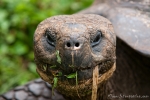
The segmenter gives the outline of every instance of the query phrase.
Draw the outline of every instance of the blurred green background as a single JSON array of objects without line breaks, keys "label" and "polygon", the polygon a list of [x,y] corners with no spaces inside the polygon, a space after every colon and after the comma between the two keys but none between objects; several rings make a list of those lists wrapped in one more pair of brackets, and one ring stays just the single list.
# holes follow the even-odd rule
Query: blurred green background
[{"label": "blurred green background", "polygon": [[89,6],[93,1],[94,0],[0,0],[0,94],[4,93],[10,89],[15,87],[19,85],[22,85],[35,78],[39,77],[37,73],[36,72],[36,66],[34,62],[33,45],[33,35],[36,28],[38,24],[39,23],[46,18],[47,18],[54,15],[67,14],[72,14]]}]

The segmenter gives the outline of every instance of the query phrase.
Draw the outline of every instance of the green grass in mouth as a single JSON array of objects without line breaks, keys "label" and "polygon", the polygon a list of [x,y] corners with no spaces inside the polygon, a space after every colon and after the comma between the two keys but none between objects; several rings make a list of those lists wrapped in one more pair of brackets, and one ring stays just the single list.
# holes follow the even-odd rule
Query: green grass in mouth
[{"label": "green grass in mouth", "polygon": [[60,65],[61,63],[61,58],[59,52],[59,50],[56,50],[56,53],[57,61]]},{"label": "green grass in mouth", "polygon": [[[54,95],[54,88],[58,87],[57,86],[58,81],[58,77],[62,76],[62,72],[58,72],[57,74],[53,75],[54,76],[53,81],[52,91],[52,95]],[[77,75],[77,71],[74,73],[72,73],[68,75],[63,75],[65,76],[69,79],[75,78],[76,80],[76,87],[78,84]],[[57,61],[60,65],[61,63],[61,58],[59,52],[59,50],[56,50],[56,53]],[[51,66],[50,67],[50,68],[54,68],[57,66],[55,65]],[[69,65],[69,67],[74,68],[74,66],[73,65]]]}]

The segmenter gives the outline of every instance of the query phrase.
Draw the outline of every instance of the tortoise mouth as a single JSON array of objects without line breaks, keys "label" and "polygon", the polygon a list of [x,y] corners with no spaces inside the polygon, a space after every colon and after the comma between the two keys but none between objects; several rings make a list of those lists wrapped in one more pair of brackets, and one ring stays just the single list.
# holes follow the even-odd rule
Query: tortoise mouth
[{"label": "tortoise mouth", "polygon": [[[39,64],[41,65],[37,68],[39,69],[44,73],[48,76],[46,77],[53,77],[57,76],[58,77],[60,81],[67,81],[71,84],[75,84],[75,76],[74,78],[76,71],[77,73],[77,77],[78,81],[81,81],[91,79],[93,74],[93,69],[97,66],[98,66],[99,72],[99,76],[103,75],[106,72],[111,68],[114,63],[115,62],[110,59],[109,59],[107,60],[106,60],[97,64],[96,66],[91,67],[87,67],[83,68],[83,67],[74,68],[74,67],[69,65],[69,67],[68,65],[70,72],[69,70],[69,74],[68,71],[65,71],[69,69],[66,68],[65,70],[64,67],[62,69],[61,65],[53,65],[45,63],[46,64]],[[71,75],[73,76],[68,76]]]},{"label": "tortoise mouth", "polygon": [[[79,93],[80,95],[81,96],[90,95],[92,90],[92,86],[93,70],[95,68],[85,68],[74,70],[74,73],[77,72],[77,77],[69,78],[66,77],[68,74],[63,73],[63,69],[62,71],[60,67],[60,69],[55,66],[52,67],[50,64],[43,64],[39,67],[38,65],[37,70],[37,71],[43,80],[44,80],[53,85],[54,85],[54,77],[56,77],[58,78],[57,87],[55,87],[61,94],[73,97],[78,97]],[[110,60],[107,60],[102,62],[98,64],[97,64],[99,71],[99,77],[101,77],[112,69],[114,62]],[[98,88],[99,86],[100,88],[101,84],[105,83],[105,81],[109,78],[104,79],[106,80],[99,80]],[[62,72],[60,76],[59,73],[61,72]],[[70,74],[72,74],[71,72]]]}]

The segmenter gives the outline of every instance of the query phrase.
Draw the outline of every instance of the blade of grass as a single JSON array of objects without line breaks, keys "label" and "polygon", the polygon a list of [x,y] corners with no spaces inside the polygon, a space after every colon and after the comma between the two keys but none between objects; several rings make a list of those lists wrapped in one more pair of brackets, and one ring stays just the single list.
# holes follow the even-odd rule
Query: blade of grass
[{"label": "blade of grass", "polygon": [[52,93],[53,96],[54,94],[54,88],[58,87],[57,86],[58,78],[56,77],[54,77],[53,80]]},{"label": "blade of grass", "polygon": [[59,54],[59,50],[56,50],[56,53],[57,61],[60,65],[61,63],[61,59]]},{"label": "blade of grass", "polygon": [[55,65],[51,66],[49,67],[51,68],[55,68],[57,66]]},{"label": "blade of grass", "polygon": [[72,73],[68,75],[64,75],[68,78],[76,78],[76,73]]},{"label": "blade of grass", "polygon": [[76,87],[78,85],[77,74],[77,70],[76,73]]}]

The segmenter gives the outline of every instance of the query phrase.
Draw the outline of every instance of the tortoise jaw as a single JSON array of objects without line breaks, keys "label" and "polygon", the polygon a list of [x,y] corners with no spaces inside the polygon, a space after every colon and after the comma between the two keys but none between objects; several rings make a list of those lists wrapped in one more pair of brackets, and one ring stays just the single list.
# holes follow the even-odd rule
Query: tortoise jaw
[{"label": "tortoise jaw", "polygon": [[[66,80],[73,83],[75,82],[71,80],[73,79],[67,79],[67,76],[72,74],[76,72],[77,72],[77,77],[79,82],[80,81],[86,80],[92,78],[93,72],[93,68],[96,68],[94,67],[84,67],[86,68],[81,67],[75,68],[71,66],[67,66],[70,68],[63,70],[65,69],[60,66],[62,65],[57,65],[43,64],[39,64],[41,65],[36,68],[42,71],[42,73],[45,73],[46,75],[46,77],[51,77],[58,76],[62,82],[63,81]],[[100,76],[109,70],[112,66],[114,62],[115,61],[110,60],[106,60],[102,62],[97,64],[97,65],[94,66],[97,66],[98,64],[99,73],[99,77]],[[66,70],[70,70],[68,74],[68,71],[64,71]]]},{"label": "tortoise jaw", "polygon": [[[90,70],[93,75],[93,68],[90,69],[86,69],[79,71],[78,72],[78,78],[77,80],[78,84],[76,84],[76,80],[75,78],[71,79],[66,78],[66,76],[64,76],[64,75],[60,77],[58,75],[58,81],[56,89],[61,93],[61,94],[66,95],[70,97],[75,97],[79,95],[82,97],[83,97],[87,95],[91,95],[92,87],[92,75],[87,78],[88,79],[82,78],[80,77],[87,72],[89,72],[89,70]],[[104,80],[99,79],[98,87],[102,86],[100,85],[106,82],[103,81],[109,80],[107,79],[110,77],[115,69],[113,67],[114,62],[113,62],[110,64],[110,61],[106,61],[104,64],[104,62],[98,65],[99,70],[100,74],[99,72],[99,77],[103,77]],[[48,83],[53,84],[53,80],[54,76],[50,74],[51,72],[47,73],[44,71],[39,68],[41,67],[37,67],[37,71],[43,80],[47,81]],[[103,74],[101,73],[103,68],[99,68],[102,66],[107,65],[105,64],[109,65],[107,69]],[[103,76],[109,72],[110,72],[112,73],[107,75],[110,75],[110,76],[107,76],[106,80],[105,78]],[[58,69],[57,71],[53,69],[53,71],[58,72]],[[113,71],[110,70],[114,69],[113,70]],[[47,71],[48,72],[48,68]]]}]

